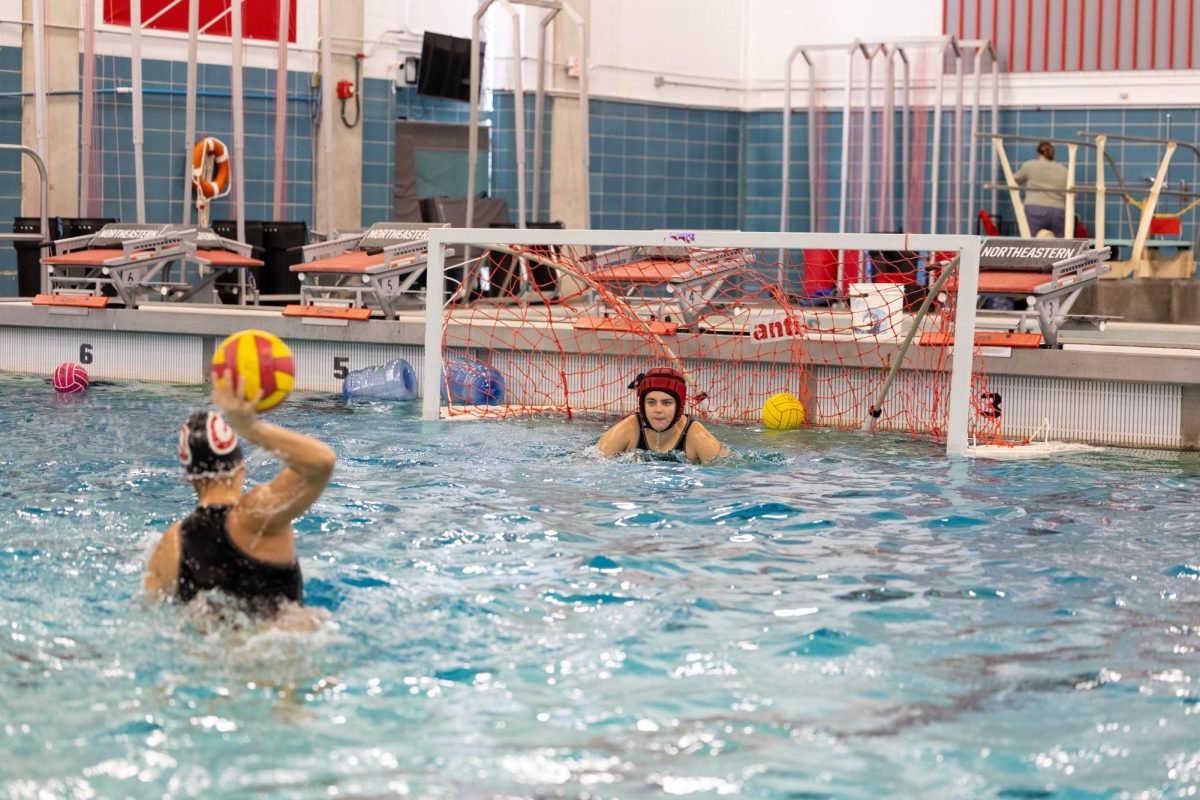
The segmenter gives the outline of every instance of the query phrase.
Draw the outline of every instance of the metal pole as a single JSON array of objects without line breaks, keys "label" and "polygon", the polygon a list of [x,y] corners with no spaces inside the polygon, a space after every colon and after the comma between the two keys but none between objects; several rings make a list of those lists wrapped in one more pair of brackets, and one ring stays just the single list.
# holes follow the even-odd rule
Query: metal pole
[{"label": "metal pole", "polygon": [[192,202],[193,174],[193,149],[196,143],[196,125],[197,61],[199,17],[199,0],[189,0],[188,19],[187,78],[185,108],[185,166],[182,221],[185,226],[190,224],[190,218]]},{"label": "metal pole", "polygon": [[[44,158],[48,158],[47,103],[47,92],[46,33],[44,0],[32,0],[31,5],[33,21],[32,42],[34,69],[34,98],[35,140],[38,154]],[[43,217],[41,231],[42,235],[48,238],[48,219]],[[41,199],[42,207],[46,208],[47,199],[44,194]]]},{"label": "metal pole", "polygon": [[1078,145],[1074,143],[1068,143],[1068,173],[1065,197],[1064,223],[1063,238],[1071,238],[1075,216],[1074,210],[1075,204],[1075,191],[1074,193]]},{"label": "metal pole", "polygon": [[92,208],[94,199],[92,195],[91,176],[93,171],[94,147],[95,60],[94,56],[95,4],[90,2],[84,2],[83,43],[83,65],[81,79],[81,129],[80,133],[81,161],[80,204],[79,211],[82,216],[93,216]]},{"label": "metal pole", "polygon": [[[994,44],[990,44],[992,82],[991,89],[991,133],[997,136],[999,129],[998,119],[999,107],[998,99],[999,95],[999,71],[998,60]],[[997,154],[993,150],[992,157],[992,184],[994,188],[998,182],[999,170]],[[991,208],[998,209],[998,189],[992,188]]]},{"label": "metal pole", "polygon": [[233,162],[232,167],[235,192],[235,213],[237,236],[238,241],[245,242],[245,192],[244,155],[245,143],[244,127],[243,60],[242,3],[238,0],[231,3],[231,44],[232,52],[231,85],[233,125]]},{"label": "metal pole", "polygon": [[333,104],[334,99],[332,69],[331,0],[320,0],[321,46],[321,102],[322,106],[320,130],[324,163],[322,164],[321,177],[322,192],[327,240],[335,237],[333,190]]},{"label": "metal pole", "polygon": [[517,192],[518,205],[517,214],[517,228],[526,228],[526,175],[525,170],[526,138],[524,108],[523,73],[521,42],[521,26],[519,14],[508,0],[498,0],[509,13],[512,19],[513,81],[515,141]]},{"label": "metal pole", "polygon": [[818,198],[825,196],[819,185],[824,173],[824,161],[819,149],[817,125],[818,113],[817,86],[815,66],[806,53],[805,58],[808,68],[808,105],[807,138],[809,161],[809,183],[810,231],[815,232],[820,228],[820,213],[823,209],[818,207]]},{"label": "metal pole", "polygon": [[590,229],[590,108],[589,100],[590,29],[589,21],[564,2],[568,14],[575,18],[581,45],[580,102],[580,153],[583,181],[583,216],[586,227]]},{"label": "metal pole", "polygon": [[547,38],[549,25],[558,13],[559,9],[551,9],[542,19],[539,30],[539,40],[537,78],[535,99],[533,186],[532,190],[531,213],[534,220],[538,220],[540,213],[540,192],[542,184],[544,112]]},{"label": "metal pole", "polygon": [[426,268],[426,303],[421,387],[422,391],[422,420],[438,420],[440,415],[440,389],[443,383],[442,364],[444,297],[444,271],[446,247],[440,239],[436,229],[430,229]]},{"label": "metal pole", "polygon": [[903,91],[901,175],[901,181],[903,188],[903,202],[902,221],[904,230],[909,231],[909,206],[911,198],[911,178],[910,174],[911,162],[911,66],[906,52],[903,61],[904,86]]},{"label": "metal pole", "polygon": [[[792,69],[795,58],[801,54],[801,48],[795,47],[785,61],[784,87],[783,95],[781,181],[781,200],[779,230],[783,232],[788,230],[788,211],[790,196],[789,186],[790,176],[790,149],[792,98]],[[809,122],[810,141],[812,133],[813,121],[810,117]],[[780,274],[782,274],[783,267],[781,256],[779,267]],[[810,149],[810,176],[811,174],[812,153]]]},{"label": "metal pole", "polygon": [[480,25],[482,16],[495,0],[482,0],[472,19],[472,34],[469,87],[468,176],[465,222],[466,227],[472,227],[474,219],[474,204],[476,189],[476,173],[478,158],[480,83]]},{"label": "metal pole", "polygon": [[132,101],[134,160],[135,166],[136,222],[145,224],[145,183],[143,141],[144,137],[142,93],[141,37],[141,0],[130,0],[131,51]]},{"label": "metal pole", "polygon": [[962,223],[962,198],[963,138],[965,79],[964,58],[963,53],[960,49],[955,68],[956,92],[954,124],[953,175],[951,182],[951,187],[953,198],[953,233],[963,234]]},{"label": "metal pole", "polygon": [[286,197],[285,164],[287,143],[286,138],[287,105],[288,99],[288,51],[290,24],[290,0],[279,0],[276,77],[274,135],[274,183],[273,216],[274,220],[282,220],[285,212]]},{"label": "metal pole", "polygon": [[941,150],[942,115],[945,59],[947,50],[953,49],[957,60],[958,51],[953,39],[948,37],[939,52],[939,61],[936,71],[934,106],[934,124],[932,150],[930,166],[931,185],[931,207],[929,232],[933,234],[937,233]]},{"label": "metal pole", "polygon": [[947,454],[952,455],[965,455],[968,448],[971,371],[975,350],[973,345],[975,331],[980,249],[980,239],[974,238],[960,250],[960,255],[954,337],[958,345],[953,348],[951,359],[952,365],[947,430]]},{"label": "metal pole", "polygon": [[979,120],[981,95],[981,71],[984,49],[982,45],[977,47],[974,54],[973,93],[971,127],[969,139],[968,194],[968,211],[967,218],[968,230],[958,232],[969,232],[976,216],[976,180]]},{"label": "metal pole", "polygon": [[1096,193],[1095,206],[1095,245],[1097,249],[1104,247],[1106,216],[1106,185],[1104,169],[1105,165],[1105,151],[1107,139],[1107,135],[1101,134],[1095,137],[1096,148],[1097,152],[1096,159],[1096,172],[1095,189]]},{"label": "metal pole", "polygon": [[[844,94],[842,114],[842,132],[839,199],[839,222],[838,233],[845,233],[848,201],[848,174],[847,169],[850,156],[850,125],[852,84],[852,74],[855,54],[859,45],[857,41],[851,45],[848,54],[848,61],[844,87]],[[841,262],[839,258],[838,278],[839,282],[839,290],[842,273]]]},{"label": "metal pole", "polygon": [[[875,56],[879,51],[878,46],[875,50],[865,53],[865,63],[866,71],[863,98],[863,125],[860,172],[860,207],[859,232],[868,232],[869,206],[869,187],[871,171],[871,146],[873,118],[872,99],[873,65]],[[859,276],[865,279],[865,274]]]},{"label": "metal pole", "polygon": [[896,48],[886,48],[885,84],[882,129],[882,178],[880,187],[877,220],[877,228],[881,231],[891,231],[894,206],[894,179],[895,161],[894,157],[895,113],[895,60]]}]

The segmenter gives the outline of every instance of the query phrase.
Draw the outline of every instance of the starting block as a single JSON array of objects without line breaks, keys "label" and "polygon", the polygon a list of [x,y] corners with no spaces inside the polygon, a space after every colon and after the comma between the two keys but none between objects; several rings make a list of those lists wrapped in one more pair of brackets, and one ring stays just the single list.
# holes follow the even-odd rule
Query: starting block
[{"label": "starting block", "polygon": [[[245,304],[247,297],[256,296],[246,278],[246,268],[262,266],[262,261],[251,257],[250,246],[220,237],[206,229],[172,225],[109,223],[92,235],[60,240],[54,243],[54,254],[40,259],[47,270],[51,295],[76,297],[83,295],[117,299],[127,308],[136,308],[141,303],[154,299],[179,302],[188,302],[213,286],[220,277],[232,274],[236,276],[240,304]],[[71,300],[61,305],[78,305]]]},{"label": "starting block", "polygon": [[405,299],[416,301],[414,305],[424,307],[424,279],[428,257],[428,232],[431,228],[448,227],[448,223],[380,222],[363,233],[303,247],[303,262],[289,267],[301,280],[301,306],[308,310],[320,308],[307,316],[334,316],[326,310],[338,303],[367,313],[368,318],[372,309],[379,309],[386,318],[395,318]]},{"label": "starting block", "polygon": [[[1059,330],[1082,290],[1096,283],[1109,269],[1110,248],[1093,249],[1087,239],[1018,239],[992,238],[983,241],[980,252],[979,295],[999,295],[1025,299],[1026,304],[1015,329],[1015,333],[1033,333],[1032,317],[1036,316],[1038,329],[1048,348],[1057,348]],[[956,285],[956,280],[951,278],[951,291]]]}]

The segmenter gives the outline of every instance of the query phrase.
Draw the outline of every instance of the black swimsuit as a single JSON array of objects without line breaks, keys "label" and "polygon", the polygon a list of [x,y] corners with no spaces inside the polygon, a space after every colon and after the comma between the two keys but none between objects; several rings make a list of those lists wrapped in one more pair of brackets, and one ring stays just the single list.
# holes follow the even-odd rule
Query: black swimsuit
[{"label": "black swimsuit", "polygon": [[179,534],[180,558],[176,595],[183,601],[190,601],[201,591],[217,589],[245,601],[250,611],[273,614],[282,600],[303,604],[303,581],[299,563],[281,564],[266,562],[249,556],[232,541],[227,530],[227,518],[232,506],[226,505],[199,506],[181,524]]},{"label": "black swimsuit", "polygon": [[658,451],[649,447],[645,437],[645,428],[641,426],[639,421],[639,436],[637,445],[637,449],[640,450],[663,454],[675,452],[681,452],[686,454],[686,443],[688,434],[691,426],[694,420],[689,418],[675,445],[667,451]]}]

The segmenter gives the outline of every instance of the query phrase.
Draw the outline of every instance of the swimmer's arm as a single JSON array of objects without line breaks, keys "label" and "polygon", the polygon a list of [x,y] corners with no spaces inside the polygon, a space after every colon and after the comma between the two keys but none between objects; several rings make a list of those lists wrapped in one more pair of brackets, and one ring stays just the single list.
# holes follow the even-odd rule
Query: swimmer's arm
[{"label": "swimmer's arm", "polygon": [[248,492],[238,503],[230,522],[231,526],[247,529],[259,535],[270,535],[282,533],[290,529],[290,522],[304,512],[320,495],[332,474],[336,461],[334,451],[319,440],[262,421],[258,417],[254,401],[244,399],[228,379],[217,379],[213,383],[212,398],[239,436],[270,452],[282,461],[285,467],[273,480]]},{"label": "swimmer's arm", "polygon": [[159,541],[147,563],[147,569],[144,579],[144,588],[147,598],[153,602],[158,602],[174,594],[178,580],[178,568],[180,555],[179,536],[180,522],[175,522]]},{"label": "swimmer's arm", "polygon": [[708,464],[716,458],[729,455],[731,451],[717,440],[714,435],[698,422],[693,424],[689,432],[686,447],[690,460],[702,464]]},{"label": "swimmer's arm", "polygon": [[636,447],[639,428],[638,417],[634,415],[625,418],[614,425],[602,435],[596,446],[603,455],[610,456],[631,450]]},{"label": "swimmer's arm", "polygon": [[275,455],[285,464],[284,469],[272,480],[249,491],[237,504],[236,511],[241,518],[236,524],[247,523],[248,528],[261,535],[274,535],[288,530],[291,521],[302,514],[321,494],[331,477],[337,459],[332,449],[316,439],[255,419],[252,424],[237,429],[241,436]]}]

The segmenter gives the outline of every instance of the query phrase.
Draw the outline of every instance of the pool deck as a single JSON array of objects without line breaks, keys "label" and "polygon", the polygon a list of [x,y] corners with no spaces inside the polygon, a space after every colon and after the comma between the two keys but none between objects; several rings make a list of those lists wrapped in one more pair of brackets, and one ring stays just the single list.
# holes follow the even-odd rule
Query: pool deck
[{"label": "pool deck", "polygon": [[[134,310],[121,308],[85,309],[35,306],[23,298],[0,300],[0,371],[45,375],[62,361],[83,361],[94,378],[203,384],[215,344],[229,333],[252,326],[275,334],[292,344],[297,363],[297,390],[339,392],[338,363],[353,369],[400,357],[410,360],[420,375],[425,325],[423,310],[416,308],[394,320],[334,321],[282,316],[281,307],[151,303]],[[1054,437],[1065,441],[1184,450],[1200,449],[1200,325],[1107,322],[1103,330],[1089,324],[1070,324],[1061,331],[1062,350],[984,347],[982,357],[990,388],[1005,392],[1005,435],[1026,436],[1051,419]],[[1017,315],[992,314],[980,319],[980,327],[1004,330],[1016,323]],[[681,357],[717,352],[728,335],[711,334],[712,340]],[[809,344],[805,351],[818,361],[822,350],[843,346],[837,342],[822,341]],[[579,346],[599,349],[596,332],[573,333]],[[453,322],[446,335],[453,341]]]}]

